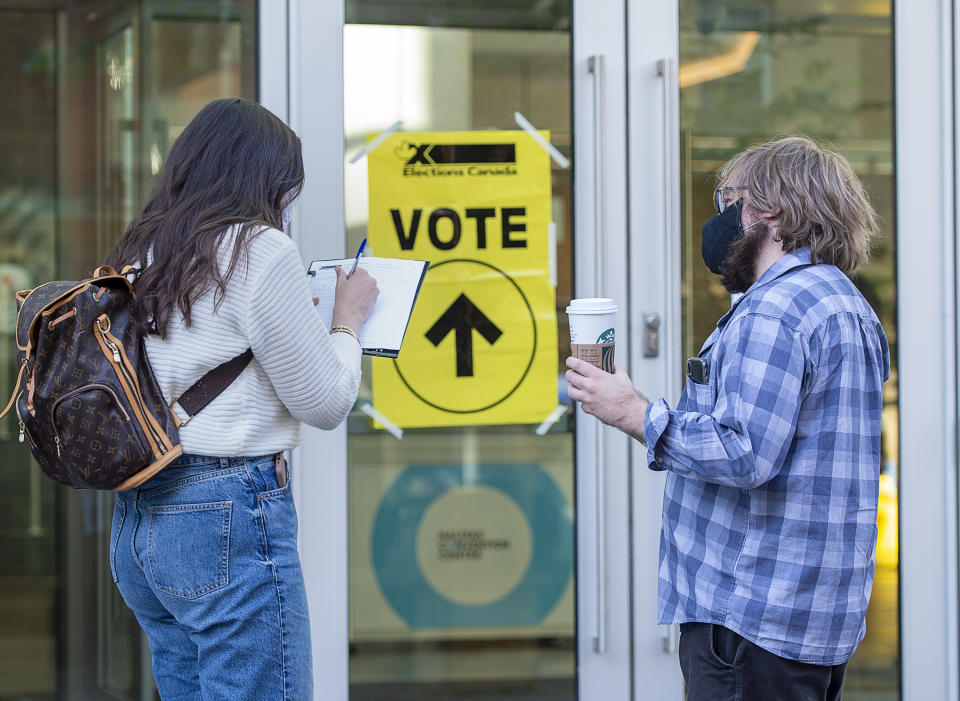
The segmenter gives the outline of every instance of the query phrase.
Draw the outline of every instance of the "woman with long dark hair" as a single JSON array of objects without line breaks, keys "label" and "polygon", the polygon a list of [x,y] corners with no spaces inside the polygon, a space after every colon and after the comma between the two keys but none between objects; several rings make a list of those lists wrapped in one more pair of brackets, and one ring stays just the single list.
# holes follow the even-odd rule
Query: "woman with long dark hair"
[{"label": "woman with long dark hair", "polygon": [[131,264],[142,268],[134,283],[139,318],[147,324],[146,353],[168,403],[212,369],[251,348],[254,357],[237,380],[179,429],[184,455],[142,486],[118,495],[111,533],[110,566],[120,591],[148,636],[157,686],[163,699],[312,699],[312,667],[307,602],[297,547],[297,518],[281,453],[299,443],[300,422],[327,429],[337,426],[352,408],[359,388],[361,350],[355,333],[372,309],[378,293],[374,280],[360,268],[349,277],[339,270],[332,330],[327,330],[314,309],[299,249],[282,231],[304,179],[300,140],[287,126],[260,105],[243,99],[222,99],[203,107],[175,142],[152,197],[125,233],[107,262],[116,268]]}]

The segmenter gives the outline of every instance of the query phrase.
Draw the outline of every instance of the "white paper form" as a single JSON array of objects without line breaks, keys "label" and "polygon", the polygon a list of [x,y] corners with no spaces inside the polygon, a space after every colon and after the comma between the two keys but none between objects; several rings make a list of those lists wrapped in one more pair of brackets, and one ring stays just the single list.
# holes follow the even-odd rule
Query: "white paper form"
[{"label": "white paper form", "polygon": [[[358,267],[363,268],[376,280],[380,293],[373,311],[358,332],[360,342],[365,351],[394,356],[399,351],[416,297],[427,266],[425,261],[388,258],[366,257],[359,260]],[[337,265],[349,271],[354,259],[313,261],[310,267],[310,288],[314,298],[318,299],[317,310],[327,327],[331,327],[335,298]]]}]

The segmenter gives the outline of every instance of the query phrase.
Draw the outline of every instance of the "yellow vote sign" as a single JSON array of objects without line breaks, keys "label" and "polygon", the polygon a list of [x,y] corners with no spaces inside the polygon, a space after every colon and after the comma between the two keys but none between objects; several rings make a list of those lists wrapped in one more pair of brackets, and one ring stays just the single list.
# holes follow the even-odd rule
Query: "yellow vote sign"
[{"label": "yellow vote sign", "polygon": [[373,396],[375,408],[401,427],[412,427],[541,422],[557,404],[557,330],[554,288],[549,280],[551,201],[551,174],[548,154],[524,131],[396,133],[369,155],[369,244],[376,256],[419,259],[431,261],[398,359],[373,358]]}]

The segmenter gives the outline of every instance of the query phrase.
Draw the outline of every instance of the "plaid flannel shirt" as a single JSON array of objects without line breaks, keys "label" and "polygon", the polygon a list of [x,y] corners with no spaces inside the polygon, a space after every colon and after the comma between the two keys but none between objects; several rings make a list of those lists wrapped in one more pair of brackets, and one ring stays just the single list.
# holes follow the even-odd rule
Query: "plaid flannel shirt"
[{"label": "plaid flannel shirt", "polygon": [[688,381],[677,409],[671,410],[662,399],[650,405],[644,428],[650,468],[669,470],[664,494],[659,569],[659,618],[661,623],[703,622],[721,624],[776,655],[808,663],[832,666],[847,661],[865,634],[865,616],[873,579],[881,446],[882,385],[889,375],[889,352],[885,334],[874,312],[847,277],[832,265],[811,265],[809,247],[780,258],[723,316],[699,353],[711,363],[708,385]]}]

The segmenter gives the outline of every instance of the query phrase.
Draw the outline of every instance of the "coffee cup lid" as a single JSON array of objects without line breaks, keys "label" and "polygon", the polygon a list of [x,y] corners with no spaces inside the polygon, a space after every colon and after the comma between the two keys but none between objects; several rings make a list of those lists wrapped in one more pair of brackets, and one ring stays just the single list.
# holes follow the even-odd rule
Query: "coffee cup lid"
[{"label": "coffee cup lid", "polygon": [[570,304],[566,309],[566,314],[604,314],[617,311],[617,306],[613,299],[605,298],[580,298],[571,300]]}]

